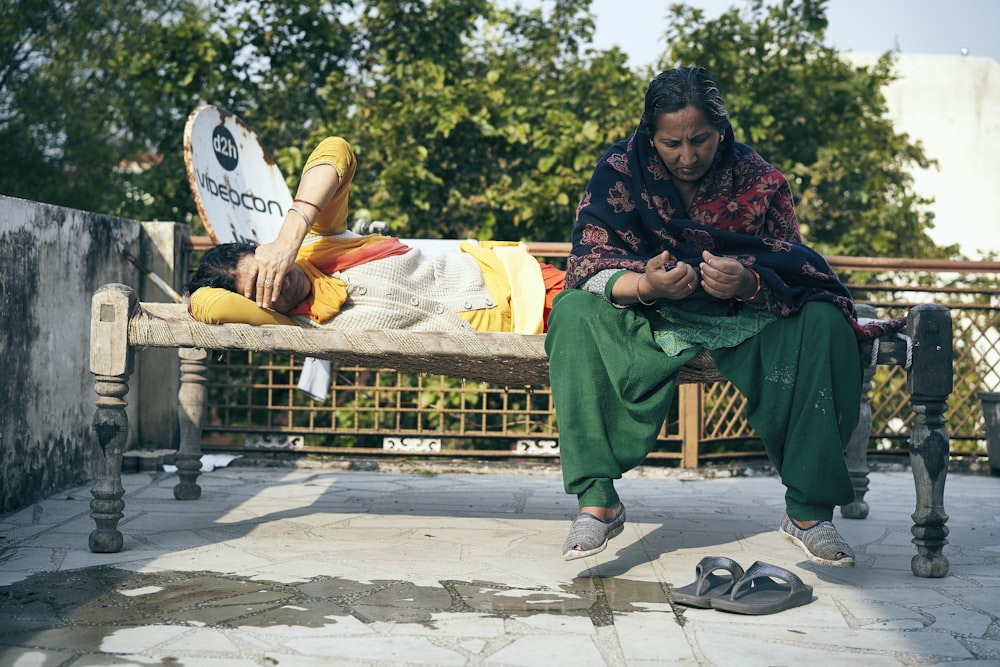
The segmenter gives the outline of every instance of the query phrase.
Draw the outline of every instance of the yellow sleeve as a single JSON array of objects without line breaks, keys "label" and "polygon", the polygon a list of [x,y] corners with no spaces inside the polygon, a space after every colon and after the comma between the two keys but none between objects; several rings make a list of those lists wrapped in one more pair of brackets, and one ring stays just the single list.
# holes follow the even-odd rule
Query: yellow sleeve
[{"label": "yellow sleeve", "polygon": [[482,272],[484,282],[495,303],[493,307],[458,312],[455,314],[466,320],[478,331],[509,332],[513,330],[513,315],[510,305],[511,298],[510,283],[504,265],[493,250],[462,241],[459,246],[462,252],[469,254],[476,260]]},{"label": "yellow sleeve", "polygon": [[242,323],[254,325],[280,324],[285,325],[297,325],[290,318],[273,310],[258,307],[255,302],[241,295],[222,288],[212,287],[201,287],[191,296],[190,307],[193,317],[200,322],[211,324]]},{"label": "yellow sleeve", "polygon": [[307,160],[302,172],[303,174],[319,165],[331,165],[337,172],[340,183],[333,197],[323,210],[317,216],[310,231],[321,236],[340,234],[347,231],[349,189],[356,171],[356,157],[350,144],[343,138],[334,136],[325,138],[313,151]]}]

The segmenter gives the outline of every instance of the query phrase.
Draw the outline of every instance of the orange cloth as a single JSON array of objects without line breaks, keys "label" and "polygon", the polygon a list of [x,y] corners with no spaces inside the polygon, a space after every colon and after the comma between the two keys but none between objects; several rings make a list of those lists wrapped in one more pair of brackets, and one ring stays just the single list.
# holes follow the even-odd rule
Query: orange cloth
[{"label": "orange cloth", "polygon": [[544,330],[548,331],[548,321],[554,299],[564,288],[565,271],[546,263],[540,263],[545,291],[545,301],[543,313]]},{"label": "orange cloth", "polygon": [[387,237],[376,234],[352,238],[324,237],[313,243],[306,242],[297,252],[297,259],[307,261],[323,272],[328,274],[382,258],[400,254],[407,252],[410,248],[395,237]]}]

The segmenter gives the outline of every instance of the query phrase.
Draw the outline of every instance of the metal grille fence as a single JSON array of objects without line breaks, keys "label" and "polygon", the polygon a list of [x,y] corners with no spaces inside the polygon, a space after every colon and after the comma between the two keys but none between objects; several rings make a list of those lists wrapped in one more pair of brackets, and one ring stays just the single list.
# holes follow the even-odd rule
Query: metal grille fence
[{"label": "metal grille fence", "polygon": [[[541,457],[557,455],[558,429],[549,387],[510,388],[440,376],[417,375],[353,367],[334,367],[328,400],[317,402],[297,389],[304,360],[293,356],[247,352],[227,352],[214,358],[209,370],[207,420],[203,446],[248,449],[291,449],[304,452],[471,457]],[[944,262],[831,257],[831,263],[847,278],[857,301],[874,305],[880,318],[896,317],[918,303],[939,303],[950,308],[954,323],[955,384],[948,415],[954,453],[981,456],[985,451],[984,421],[977,391],[1000,391],[1000,292],[998,288],[999,262]],[[742,417],[745,399],[728,381],[702,385],[682,385],[666,418],[652,457],[690,468],[711,460],[763,455],[762,447]],[[870,449],[881,451],[904,451],[911,417],[904,369],[878,366],[870,392],[873,421]],[[564,244],[534,244],[531,251],[540,256],[565,255]]]}]

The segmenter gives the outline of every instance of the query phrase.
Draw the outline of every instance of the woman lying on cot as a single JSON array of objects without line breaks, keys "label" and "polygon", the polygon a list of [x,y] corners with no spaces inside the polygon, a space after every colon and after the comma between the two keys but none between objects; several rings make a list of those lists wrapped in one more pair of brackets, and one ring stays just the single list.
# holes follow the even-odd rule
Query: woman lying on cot
[{"label": "woman lying on cot", "polygon": [[563,271],[532,258],[523,244],[508,242],[442,241],[404,241],[380,235],[360,236],[347,229],[349,187],[357,166],[352,147],[343,138],[331,137],[321,142],[307,160],[296,195],[275,241],[259,246],[246,243],[222,244],[206,252],[193,279],[186,286],[191,314],[205,323],[299,324],[323,327],[439,331],[469,330],[514,332],[530,334],[543,332],[553,297],[563,288]]}]

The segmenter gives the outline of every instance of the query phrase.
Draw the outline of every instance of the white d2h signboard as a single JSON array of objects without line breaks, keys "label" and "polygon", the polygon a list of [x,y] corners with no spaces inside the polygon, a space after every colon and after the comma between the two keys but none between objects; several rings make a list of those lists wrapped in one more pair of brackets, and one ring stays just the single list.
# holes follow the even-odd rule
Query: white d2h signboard
[{"label": "white d2h signboard", "polygon": [[218,107],[209,105],[199,107],[190,114],[185,127],[184,146],[187,174],[199,214],[215,244],[238,241],[265,243],[276,238],[286,212],[292,205],[292,196],[272,156],[265,150],[256,134],[238,116]]}]

